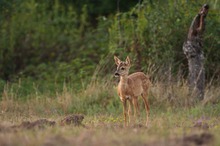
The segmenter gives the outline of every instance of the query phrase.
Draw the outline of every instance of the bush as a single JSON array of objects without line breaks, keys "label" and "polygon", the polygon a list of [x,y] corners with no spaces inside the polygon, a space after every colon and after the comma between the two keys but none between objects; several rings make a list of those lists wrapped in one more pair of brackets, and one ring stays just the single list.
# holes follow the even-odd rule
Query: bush
[{"label": "bush", "polygon": [[[15,79],[21,78],[31,77],[35,79],[54,80],[62,82],[71,78],[74,78],[80,80],[92,74],[95,67],[102,55],[107,51],[106,44],[108,35],[106,35],[107,27],[105,26],[92,30],[88,21],[87,7],[86,5],[82,8],[82,12],[79,16],[71,5],[66,8],[57,1],[53,4],[46,2],[40,2],[33,0],[30,1],[24,1],[14,6],[10,16],[5,16],[5,21],[0,22],[0,35],[1,39],[0,54],[1,54],[0,61],[1,62],[0,67],[0,78],[11,81]],[[105,24],[105,21],[102,25],[100,20],[100,26]]]},{"label": "bush", "polygon": [[[157,73],[154,72],[153,76],[164,76],[165,71],[171,70],[169,74],[176,75],[179,73],[179,68],[184,75],[187,70],[187,63],[182,50],[182,45],[186,38],[190,24],[194,17],[198,12],[200,8],[205,1],[194,2],[182,1],[175,2],[177,1],[170,0],[165,3],[158,1],[151,2],[146,0],[140,5],[138,5],[128,12],[123,13],[119,13],[115,16],[109,32],[110,33],[109,48],[111,53],[125,57],[127,55],[131,55],[135,63],[136,70],[141,70],[147,72],[152,72],[152,66]],[[215,73],[220,71],[217,54],[219,55],[219,51],[215,50],[220,47],[219,41],[219,28],[215,26],[220,22],[216,13],[217,8],[216,7],[217,5],[213,0],[210,4],[210,11],[207,17],[207,24],[204,39],[204,51],[207,58],[206,62],[207,78],[215,77],[219,79],[219,75]],[[212,64],[216,66],[212,69]],[[216,10],[213,9],[215,6]]]}]

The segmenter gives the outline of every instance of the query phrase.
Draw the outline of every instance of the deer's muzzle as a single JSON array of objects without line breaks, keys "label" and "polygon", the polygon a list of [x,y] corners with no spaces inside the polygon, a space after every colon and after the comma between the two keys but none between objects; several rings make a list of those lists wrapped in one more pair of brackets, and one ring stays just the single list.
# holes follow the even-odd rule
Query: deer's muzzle
[{"label": "deer's muzzle", "polygon": [[116,71],[114,75],[115,77],[119,77],[121,75]]}]

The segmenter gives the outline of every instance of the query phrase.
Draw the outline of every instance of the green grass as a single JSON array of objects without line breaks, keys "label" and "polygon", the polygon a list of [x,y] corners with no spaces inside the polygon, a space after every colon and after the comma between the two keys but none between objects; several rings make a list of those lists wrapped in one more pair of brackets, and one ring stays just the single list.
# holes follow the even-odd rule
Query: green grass
[{"label": "green grass", "polygon": [[[204,107],[199,105],[189,109],[184,108],[174,109],[161,110],[156,107],[152,107],[152,112],[150,118],[150,124],[148,128],[140,126],[135,126],[132,124],[126,128],[123,127],[123,121],[122,114],[118,115],[112,114],[114,115],[105,114],[107,115],[98,114],[91,116],[85,115],[85,118],[82,124],[86,125],[86,128],[81,127],[67,126],[61,126],[49,127],[45,129],[41,130],[20,130],[16,132],[0,132],[0,137],[1,145],[5,144],[9,145],[70,145],[123,145],[158,145],[165,141],[166,141],[165,145],[172,145],[172,140],[181,138],[185,135],[199,134],[200,133],[207,132],[215,135],[215,145],[220,144],[218,141],[219,134],[219,123],[220,117],[216,114],[210,114],[210,110],[211,111],[219,110],[219,107],[214,107],[210,105]],[[25,115],[24,113],[16,114],[16,112],[6,112],[1,114],[1,124],[6,126],[19,124],[23,121],[29,120],[31,121],[42,118],[47,118],[58,122],[64,115],[59,115],[47,114],[39,116],[29,115]],[[201,120],[209,125],[208,129],[199,128],[194,126],[197,120]],[[144,123],[144,117],[141,117],[140,123]]]},{"label": "green grass", "polygon": [[[0,103],[0,145],[8,145],[6,146],[19,145],[35,146],[42,145],[46,146],[55,145],[79,145],[83,146],[90,145],[117,145],[121,146],[146,145],[151,145],[158,146],[162,144],[171,146],[178,145],[185,145],[180,142],[184,137],[197,134],[208,133],[215,136],[213,142],[206,145],[219,145],[220,128],[219,123],[220,104],[217,99],[219,95],[218,87],[213,87],[206,90],[206,98],[203,102],[190,105],[187,101],[187,89],[185,85],[178,85],[172,84],[172,88],[164,84],[155,83],[150,90],[149,99],[151,111],[150,116],[150,122],[148,128],[144,127],[145,119],[144,107],[141,98],[139,100],[141,107],[141,116],[138,121],[132,123],[126,128],[123,127],[123,122],[122,105],[116,93],[113,81],[103,80],[105,81],[95,81],[90,84],[83,90],[76,92],[66,84],[58,92],[51,94],[47,92],[34,92],[28,95],[23,94],[23,96],[30,96],[25,100],[19,100],[17,97],[19,90],[12,90],[12,86],[8,85],[4,89]],[[20,129],[15,132],[4,132],[1,127],[7,127],[13,125],[18,125],[24,121],[32,121],[43,118],[59,122],[62,118],[70,114],[80,114],[85,116],[83,123],[86,127],[76,127],[72,125],[62,126],[58,124],[54,127],[48,127],[45,129],[31,129],[33,130]],[[186,145],[196,145],[194,141]],[[202,126],[195,125],[202,121]],[[26,86],[28,90],[32,86]],[[21,92],[20,96],[23,97]]]}]

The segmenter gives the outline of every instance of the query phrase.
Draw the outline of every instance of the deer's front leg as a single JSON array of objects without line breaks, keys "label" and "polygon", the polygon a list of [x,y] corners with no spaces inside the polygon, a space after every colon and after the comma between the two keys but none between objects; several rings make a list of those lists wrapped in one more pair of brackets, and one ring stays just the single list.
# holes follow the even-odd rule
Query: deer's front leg
[{"label": "deer's front leg", "polygon": [[133,100],[129,99],[129,106],[128,113],[129,119],[129,123],[131,123],[132,119],[132,108],[133,104],[132,106],[132,101]]},{"label": "deer's front leg", "polygon": [[124,127],[128,126],[127,125],[127,100],[125,99],[126,100],[122,100],[123,106],[124,120]]}]

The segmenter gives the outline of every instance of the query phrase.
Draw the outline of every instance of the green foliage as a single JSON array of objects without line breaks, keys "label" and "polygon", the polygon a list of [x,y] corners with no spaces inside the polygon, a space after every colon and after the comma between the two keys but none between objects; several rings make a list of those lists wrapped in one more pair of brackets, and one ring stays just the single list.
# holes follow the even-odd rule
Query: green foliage
[{"label": "green foliage", "polygon": [[[175,75],[182,64],[187,65],[185,59],[182,49],[182,45],[186,38],[188,29],[190,24],[194,17],[198,13],[200,6],[206,2],[202,1],[197,2],[181,1],[168,0],[166,4],[159,1],[151,2],[146,0],[142,4],[135,7],[130,11],[123,13],[119,13],[115,16],[111,27],[109,30],[110,35],[109,46],[111,52],[119,55],[124,57],[129,54],[134,58],[135,65],[138,70],[143,70],[149,72],[148,69],[153,65],[160,67],[165,66],[165,70],[170,70],[166,66],[172,66],[172,71]],[[204,40],[205,44],[204,49],[205,53],[208,52],[207,57],[208,58],[206,63],[207,65],[208,78],[215,74],[215,71],[219,72],[219,67],[218,63],[219,57],[210,54],[214,53],[219,56],[219,51],[215,49],[220,48],[219,39],[219,28],[216,26],[219,22],[218,15],[215,11],[220,8],[217,8],[213,0],[210,4],[210,11],[207,17],[207,26]],[[218,66],[216,71],[216,67],[212,68],[207,64],[212,64],[212,61],[214,61],[215,66]],[[187,68],[183,68],[184,73]],[[215,10],[212,10],[212,7],[215,7]]]},{"label": "green foliage", "polygon": [[[86,3],[88,7],[88,14],[92,16],[91,19],[96,19],[97,16],[101,16],[104,15],[106,16],[110,14],[114,13],[118,10],[123,11],[127,11],[133,6],[137,3],[137,1],[129,0],[120,0],[115,1],[109,0],[102,1],[104,0],[92,0],[94,1],[88,0],[82,0],[84,1],[78,0],[64,0],[66,1],[60,0],[60,4],[61,3],[67,6],[70,5],[72,5],[78,10],[76,11],[80,13],[82,9],[81,9]],[[91,20],[94,21],[96,20]]]},{"label": "green foliage", "polygon": [[[99,62],[100,55],[108,49],[104,48],[100,48],[107,40],[107,36],[99,36],[106,32],[107,28],[102,28],[95,30],[91,30],[90,25],[87,21],[88,17],[87,12],[87,7],[84,6],[80,15],[77,15],[76,11],[73,6],[68,6],[66,10],[57,0],[52,7],[49,2],[38,2],[34,0],[30,1],[24,1],[14,6],[14,10],[8,20],[7,19],[0,23],[0,35],[1,39],[0,54],[1,54],[0,61],[1,62],[0,69],[2,70],[0,73],[0,77],[7,80],[11,80],[22,77],[22,78],[31,77],[37,79],[44,79],[54,81],[54,80],[63,82],[65,80],[72,78],[80,80],[92,74],[96,64]],[[97,53],[93,53],[95,49]],[[95,34],[97,38],[94,37]]]},{"label": "green foliage", "polygon": [[[34,92],[31,88],[33,81],[40,88],[45,91],[49,90],[54,94],[55,90],[59,90],[63,83],[71,84],[71,87],[77,90],[86,89],[88,83],[95,78],[107,76],[108,78],[114,71],[113,54],[119,55],[121,59],[128,55],[132,58],[133,67],[131,72],[139,70],[145,71],[160,82],[162,78],[171,81],[173,75],[181,74],[179,79],[184,75],[187,70],[187,64],[182,49],[182,45],[187,35],[187,31],[194,16],[197,14],[200,7],[206,1],[188,1],[182,0],[178,2],[174,0],[160,1],[154,1],[146,0],[131,8],[121,8],[116,15],[114,9],[104,12],[104,8],[100,8],[97,12],[91,8],[95,5],[90,3],[86,4],[80,1],[64,1],[46,1],[26,0],[13,2],[1,0],[0,23],[0,65],[1,91],[4,91],[3,87],[9,83],[4,81],[20,82],[28,84],[21,88],[15,84],[16,91],[23,97]],[[212,83],[213,79],[218,78],[220,69],[219,58],[220,39],[219,32],[219,1],[209,1],[210,6],[210,10],[206,20],[206,29],[204,39],[204,50],[206,58],[206,71],[207,79]],[[105,7],[108,3],[102,2],[99,4]],[[95,19],[96,23],[91,22],[91,19]],[[125,1],[120,1],[122,5]],[[40,85],[45,83],[45,87]],[[100,97],[105,96],[100,93]],[[111,109],[111,105],[107,108]]]},{"label": "green foliage", "polygon": [[[92,9],[94,4],[89,3],[85,5],[78,0],[71,4],[71,1],[61,2],[57,0],[52,2],[29,0],[18,2],[11,4],[13,2],[2,0],[2,6],[0,28],[1,45],[0,48],[0,77],[5,80],[11,80],[28,77],[53,81],[78,81],[88,79],[93,73],[98,63],[106,59],[107,54],[117,54],[124,57],[129,54],[133,59],[135,63],[135,70],[142,70],[151,73],[151,69],[157,70],[160,67],[165,70],[172,66],[172,73],[176,74],[180,67],[186,73],[186,61],[182,51],[182,45],[186,37],[188,29],[193,18],[197,14],[199,7],[206,1],[194,2],[168,0],[167,2],[161,1],[150,1],[146,0],[138,4],[130,10],[126,12],[119,12],[115,15],[106,17],[101,15],[113,13],[115,9],[111,11],[98,10]],[[206,57],[207,73],[208,78],[218,76],[219,68],[219,34],[219,28],[216,27],[219,22],[217,10],[219,11],[218,2],[210,1],[210,11],[207,18],[207,25],[206,29],[204,49]],[[99,12],[101,17],[95,18],[96,23],[92,23],[89,19],[94,18],[94,13],[96,17]],[[107,3],[96,1],[105,8]],[[121,1],[121,7],[125,1]],[[109,72],[109,68],[103,72]],[[128,9],[122,7],[121,10]]]}]

